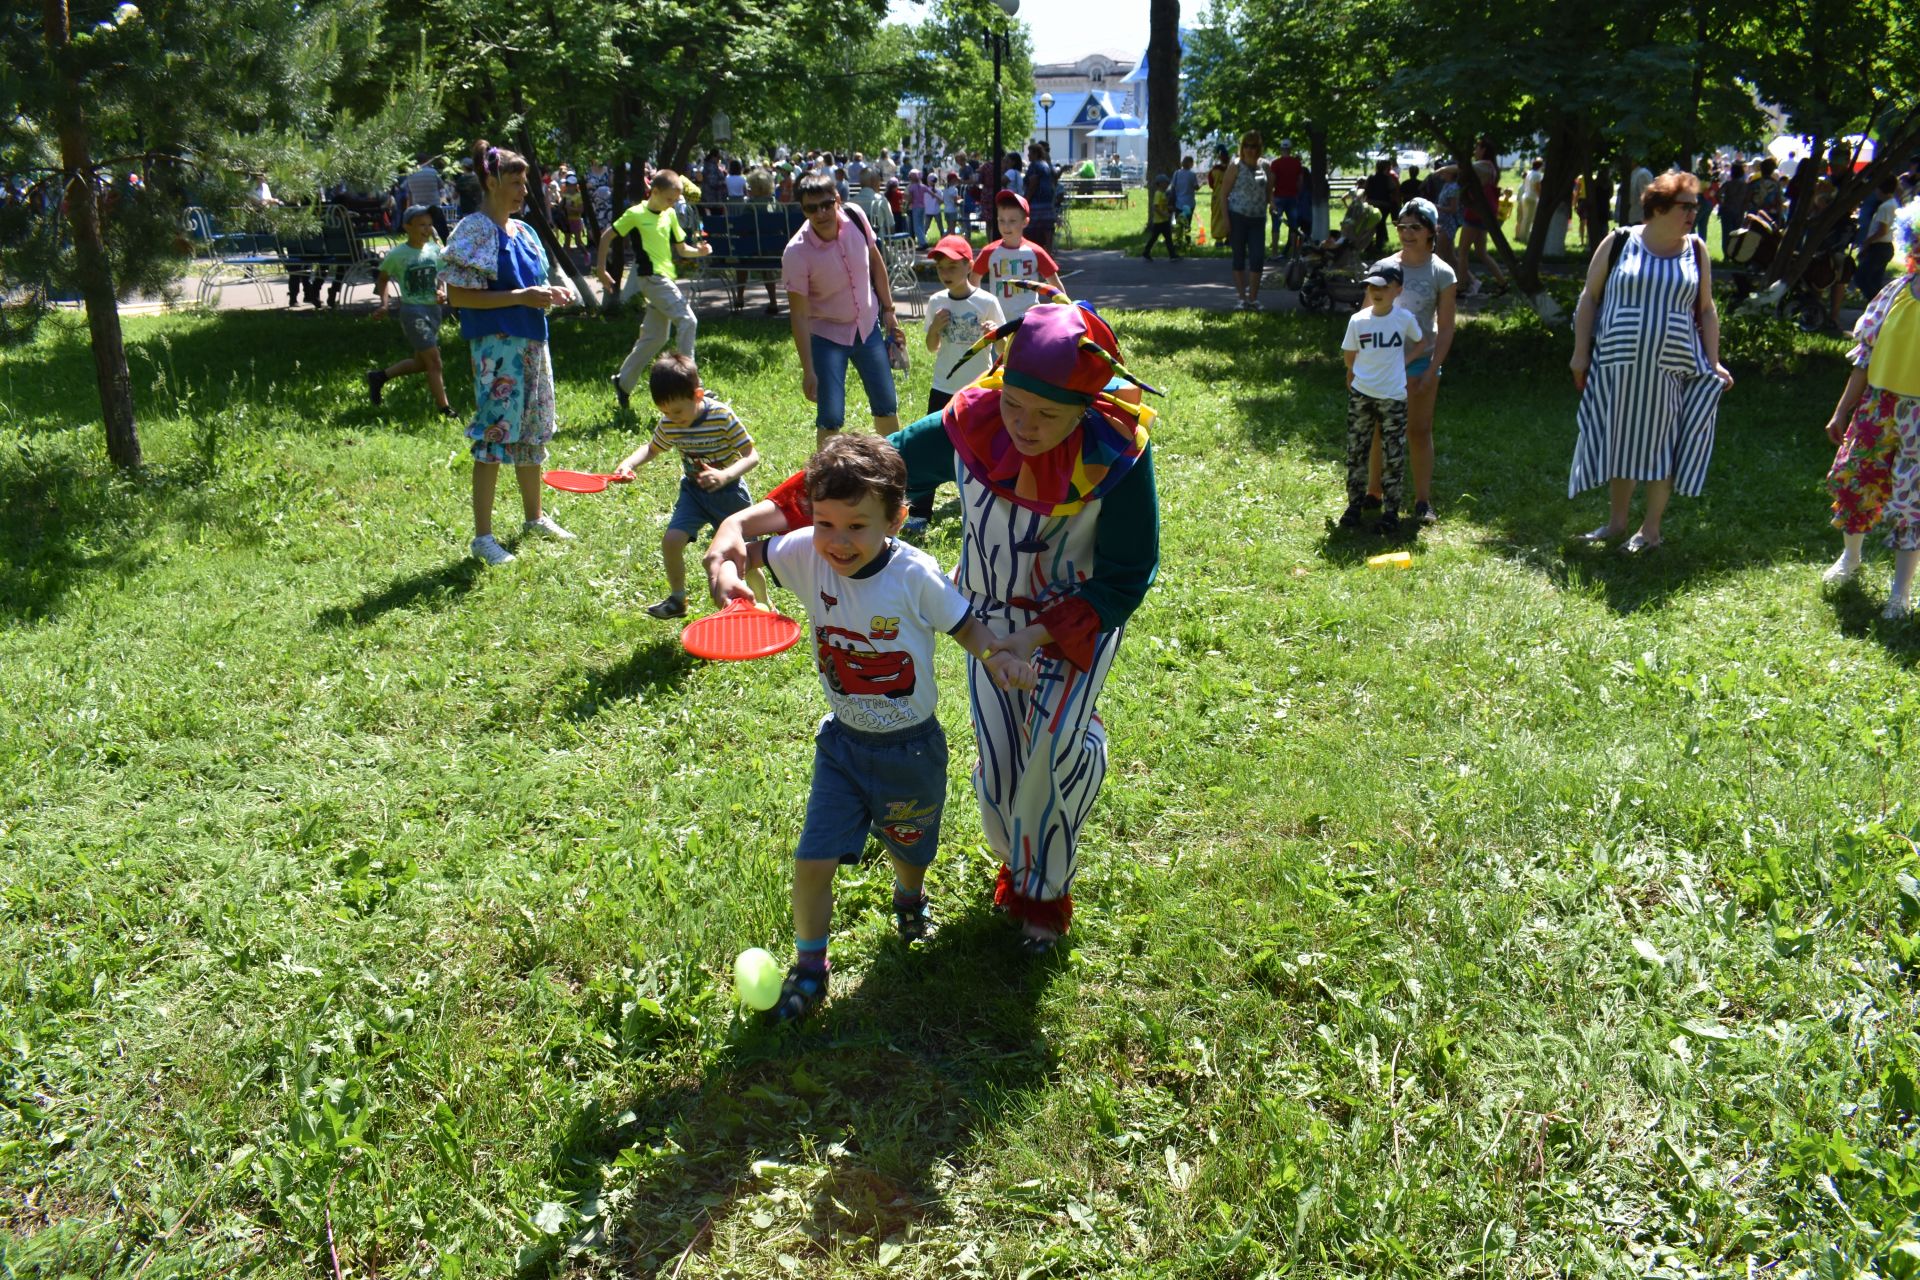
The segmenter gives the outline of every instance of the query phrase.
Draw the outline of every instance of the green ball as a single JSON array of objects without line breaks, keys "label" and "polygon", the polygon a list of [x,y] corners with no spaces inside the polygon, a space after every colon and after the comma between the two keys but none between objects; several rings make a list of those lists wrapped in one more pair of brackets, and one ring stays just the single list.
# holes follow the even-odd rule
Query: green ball
[{"label": "green ball", "polygon": [[739,999],[748,1007],[757,1011],[770,1010],[778,1001],[784,977],[783,971],[770,953],[758,947],[742,951],[736,959],[734,966],[735,989]]}]

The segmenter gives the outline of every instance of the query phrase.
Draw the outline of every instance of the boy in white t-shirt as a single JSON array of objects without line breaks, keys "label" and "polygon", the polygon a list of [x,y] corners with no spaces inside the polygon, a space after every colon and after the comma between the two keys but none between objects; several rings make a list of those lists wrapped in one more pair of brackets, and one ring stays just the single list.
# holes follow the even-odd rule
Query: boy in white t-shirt
[{"label": "boy in white t-shirt", "polygon": [[1029,206],[1024,197],[1014,191],[1002,189],[996,201],[996,220],[1002,237],[986,245],[974,259],[970,278],[976,286],[989,282],[989,291],[1000,305],[1008,321],[1021,317],[1041,296],[1016,282],[1042,281],[1056,289],[1061,288],[1057,265],[1046,249],[1023,239],[1029,216]]},{"label": "boy in white t-shirt", "polygon": [[[1005,317],[999,302],[984,289],[975,288],[969,275],[974,256],[970,245],[962,235],[947,235],[929,251],[945,289],[935,294],[927,306],[926,345],[935,353],[932,384],[927,403],[927,414],[940,413],[957,392],[988,372],[993,362],[993,351],[984,349],[962,363],[960,359],[982,336],[1004,323]],[[909,492],[909,515],[902,532],[911,537],[921,534],[929,525],[938,488]]]},{"label": "boy in white t-shirt", "polygon": [[1399,267],[1384,264],[1365,277],[1367,305],[1351,315],[1342,344],[1349,391],[1347,422],[1347,507],[1338,521],[1340,528],[1359,528],[1363,522],[1363,503],[1366,498],[1369,456],[1375,434],[1379,435],[1382,452],[1383,512],[1374,530],[1387,535],[1398,532],[1407,450],[1407,364],[1427,353],[1431,344],[1414,315],[1394,305],[1404,280]]},{"label": "boy in white t-shirt", "polygon": [[987,332],[1005,323],[1005,312],[996,298],[986,291],[975,287],[969,273],[974,259],[970,244],[960,235],[947,235],[929,251],[944,291],[935,294],[929,302],[925,345],[935,353],[932,386],[925,411],[930,414],[942,410],[955,393],[988,372],[992,362],[991,352],[984,349],[956,368],[955,361]]},{"label": "boy in white t-shirt", "polygon": [[[856,860],[869,833],[887,846],[894,872],[893,904],[897,934],[909,945],[933,932],[923,880],[936,851],[946,788],[947,747],[938,719],[933,663],[938,633],[950,634],[981,662],[1001,690],[1034,688],[1033,665],[1004,652],[984,656],[995,637],[931,556],[895,538],[905,518],[906,465],[892,444],[876,436],[837,434],[809,459],[804,479],[814,526],[749,546],[748,567],[765,566],[774,582],[805,601],[816,664],[831,710],[816,734],[814,772],[791,888],[797,955],[769,1017],[780,1023],[806,1017],[826,999],[833,877],[841,860]],[[715,569],[716,593],[745,600],[752,594],[730,561]]]}]

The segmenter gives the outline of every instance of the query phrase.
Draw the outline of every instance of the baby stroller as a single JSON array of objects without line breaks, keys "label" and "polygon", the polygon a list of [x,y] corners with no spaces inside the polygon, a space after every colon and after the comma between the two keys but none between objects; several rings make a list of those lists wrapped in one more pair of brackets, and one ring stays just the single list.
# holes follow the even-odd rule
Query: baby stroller
[{"label": "baby stroller", "polygon": [[1310,243],[1302,246],[1299,257],[1288,264],[1285,279],[1286,288],[1297,291],[1301,308],[1312,314],[1327,314],[1337,306],[1348,310],[1357,309],[1366,299],[1366,285],[1361,281],[1365,262],[1361,247],[1338,237],[1334,247]]},{"label": "baby stroller", "polygon": [[1727,238],[1727,267],[1722,271],[1731,283],[1730,307],[1737,308],[1753,297],[1756,307],[1773,309],[1778,316],[1791,320],[1802,329],[1810,331],[1826,328],[1829,318],[1827,297],[1832,286],[1852,274],[1852,260],[1843,245],[1829,246],[1812,260],[1790,292],[1776,288],[1755,296],[1754,290],[1765,277],[1779,251],[1784,229],[1765,213],[1748,213],[1739,229]]}]

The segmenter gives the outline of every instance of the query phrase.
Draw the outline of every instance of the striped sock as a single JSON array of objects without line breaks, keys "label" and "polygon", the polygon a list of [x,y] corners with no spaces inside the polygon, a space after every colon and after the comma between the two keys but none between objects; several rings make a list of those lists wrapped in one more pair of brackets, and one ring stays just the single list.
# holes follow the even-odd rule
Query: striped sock
[{"label": "striped sock", "polygon": [[803,971],[814,973],[825,973],[828,969],[828,951],[829,935],[824,935],[816,939],[796,939],[796,967]]}]

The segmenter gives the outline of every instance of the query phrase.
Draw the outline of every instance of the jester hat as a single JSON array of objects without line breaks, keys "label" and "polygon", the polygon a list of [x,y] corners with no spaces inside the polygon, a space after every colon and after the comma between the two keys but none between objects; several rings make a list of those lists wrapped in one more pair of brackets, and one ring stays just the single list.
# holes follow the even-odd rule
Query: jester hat
[{"label": "jester hat", "polygon": [[[1006,364],[956,394],[943,412],[942,423],[958,456],[974,478],[1013,503],[1044,515],[1072,515],[1112,490],[1145,452],[1153,410],[1114,398],[1109,390],[1118,379],[1159,394],[1124,367],[1112,329],[1088,306],[1063,301],[1061,305],[1036,304],[1021,317],[988,332],[954,363],[956,368],[994,342],[1009,339]],[[1040,456],[1019,453],[1001,422],[1001,397],[1007,386],[1086,410],[1077,426],[1057,447]]]}]

